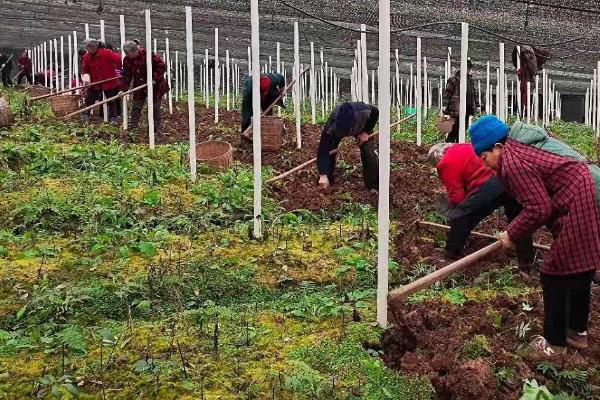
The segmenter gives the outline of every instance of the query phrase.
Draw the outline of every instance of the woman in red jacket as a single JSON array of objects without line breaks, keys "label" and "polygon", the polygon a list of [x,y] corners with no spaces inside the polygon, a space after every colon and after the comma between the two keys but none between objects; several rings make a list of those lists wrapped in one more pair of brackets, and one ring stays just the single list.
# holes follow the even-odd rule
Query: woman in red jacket
[{"label": "woman in red jacket", "polygon": [[530,344],[532,351],[529,357],[537,361],[554,358],[565,352],[567,344],[576,349],[587,348],[587,334],[591,295],[591,283],[596,271],[600,266],[600,224],[596,202],[596,190],[588,165],[574,159],[560,156],[507,138],[510,127],[492,115],[482,118],[473,125],[469,131],[475,152],[481,156],[487,166],[497,171],[499,177],[507,189],[523,206],[523,210],[508,226],[506,231],[500,237],[505,248],[511,248],[514,242],[547,224],[552,233],[553,243],[540,272],[544,304],[544,323],[543,336],[536,336]]},{"label": "woman in red jacket", "polygon": [[[103,93],[106,98],[110,98],[117,95],[120,87],[120,82],[117,72],[121,67],[121,59],[119,55],[105,48],[100,48],[100,44],[98,40],[90,39],[86,42],[86,47],[87,51],[82,60],[82,79],[87,86],[87,90],[85,100],[85,107],[103,99]],[[111,123],[116,125],[118,113],[116,102],[113,101],[107,104],[108,108],[108,116]],[[113,80],[95,85],[94,83],[109,79]],[[89,110],[84,116],[85,119],[89,118]]]},{"label": "woman in red jacket", "polygon": [[[469,144],[440,143],[432,147],[429,152],[429,161],[437,168],[439,176],[446,188],[451,209],[449,216],[450,231],[447,236],[446,246],[445,250],[448,257],[455,259],[461,256],[468,237],[473,229],[483,220],[497,209],[503,206],[508,220],[514,219],[521,210],[520,204],[507,194],[501,182],[474,152],[473,147]],[[517,252],[520,271],[526,274],[532,274],[535,254],[532,244],[532,235],[526,235],[517,242]]]},{"label": "woman in red jacket", "polygon": [[18,61],[19,68],[20,70],[17,76],[16,75],[17,84],[20,84],[24,77],[31,86],[33,84],[32,75],[32,61],[29,56],[27,51],[23,51],[23,52],[19,58]]}]

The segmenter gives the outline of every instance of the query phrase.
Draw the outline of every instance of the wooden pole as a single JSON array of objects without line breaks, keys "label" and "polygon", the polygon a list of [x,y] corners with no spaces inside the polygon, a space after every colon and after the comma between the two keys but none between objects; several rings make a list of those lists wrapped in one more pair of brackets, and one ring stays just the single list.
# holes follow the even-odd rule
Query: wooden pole
[{"label": "wooden pole", "polygon": [[502,244],[499,240],[465,257],[431,273],[411,283],[394,290],[389,293],[388,302],[400,303],[401,302],[411,295],[423,289],[425,289],[442,280],[454,273],[502,249]]},{"label": "wooden pole", "polygon": [[187,85],[188,112],[189,144],[190,175],[192,182],[196,180],[197,173],[196,156],[196,130],[195,107],[194,68],[194,52],[193,43],[194,39],[193,30],[193,25],[192,10],[190,6],[185,6],[186,20],[186,42],[187,68],[188,72],[187,77]]},{"label": "wooden pole", "polygon": [[389,192],[390,170],[390,87],[390,0],[379,0],[379,61],[378,104],[380,110],[379,163],[378,227],[377,300],[377,321],[381,328],[387,328],[387,305],[389,258]]},{"label": "wooden pole", "polygon": [[[309,166],[317,161],[317,158],[313,158],[293,168],[292,169],[274,177],[265,182],[268,183],[272,183],[278,181],[287,177],[298,171],[299,171]],[[416,116],[416,114],[412,114],[403,118],[394,124],[390,125],[390,129],[394,127],[398,124],[402,123]],[[328,153],[331,155],[337,154],[340,150],[340,147],[332,150]],[[373,139],[379,132],[375,132],[368,136]]]},{"label": "wooden pole", "polygon": [[68,114],[62,118],[68,119],[74,116],[93,109],[102,106],[107,103],[118,99],[142,89],[148,87],[147,83],[139,86],[125,92],[121,92],[121,93],[117,95],[102,101]]},{"label": "wooden pole", "polygon": [[294,67],[293,65],[295,82],[294,91],[294,106],[296,126],[296,145],[297,149],[302,149],[301,121],[300,98],[300,64],[299,41],[299,30],[298,21],[295,21],[294,24]]},{"label": "wooden pole", "polygon": [[[253,193],[254,201],[253,236],[257,239],[262,237],[261,227],[262,203],[262,178],[261,169],[262,165],[261,142],[261,118],[255,116],[259,116],[261,111],[260,98],[260,51],[259,47],[260,43],[259,32],[259,13],[258,0],[251,0],[251,26],[252,60],[252,103],[254,116],[252,120],[253,132],[253,158],[254,188]],[[295,27],[297,30],[297,22]]]},{"label": "wooden pole", "polygon": [[152,69],[152,59],[151,44],[152,46],[151,18],[150,9],[145,9],[145,42],[147,51],[146,52],[146,78],[148,83],[147,86],[147,109],[148,125],[149,145],[150,149],[154,149],[155,145],[154,107],[154,101]]},{"label": "wooden pole", "polygon": [[461,60],[460,83],[460,96],[459,119],[459,143],[465,143],[466,139],[466,112],[467,78],[468,45],[469,27],[468,23],[463,22],[461,25]]},{"label": "wooden pole", "polygon": [[416,82],[415,86],[416,100],[416,112],[417,116],[416,129],[416,142],[417,146],[422,146],[422,87],[422,65],[421,42],[421,38],[417,36],[416,41]]}]

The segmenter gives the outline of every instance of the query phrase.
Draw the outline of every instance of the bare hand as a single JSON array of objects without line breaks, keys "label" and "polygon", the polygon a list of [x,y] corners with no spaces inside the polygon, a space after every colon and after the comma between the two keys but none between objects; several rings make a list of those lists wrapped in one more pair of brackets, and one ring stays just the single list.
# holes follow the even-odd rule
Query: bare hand
[{"label": "bare hand", "polygon": [[477,107],[476,112],[478,114],[480,114],[482,110],[482,108],[481,107]]},{"label": "bare hand", "polygon": [[361,146],[367,142],[370,138],[368,133],[364,132],[361,132],[357,137],[357,141],[359,146]]},{"label": "bare hand", "polygon": [[321,175],[318,182],[319,186],[320,189],[325,190],[329,188],[330,183],[327,175]]},{"label": "bare hand", "polygon": [[507,250],[512,248],[514,247],[514,243],[511,239],[506,231],[503,231],[499,236],[499,240],[502,242],[503,248]]}]

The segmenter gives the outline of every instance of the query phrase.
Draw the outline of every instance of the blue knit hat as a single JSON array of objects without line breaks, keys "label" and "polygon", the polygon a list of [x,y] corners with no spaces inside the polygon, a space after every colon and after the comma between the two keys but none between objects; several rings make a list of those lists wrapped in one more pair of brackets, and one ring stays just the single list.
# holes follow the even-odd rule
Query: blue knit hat
[{"label": "blue knit hat", "polygon": [[486,115],[478,120],[470,127],[469,132],[471,138],[471,142],[475,152],[479,156],[484,151],[489,149],[506,137],[510,129],[510,127],[499,119],[494,115]]}]

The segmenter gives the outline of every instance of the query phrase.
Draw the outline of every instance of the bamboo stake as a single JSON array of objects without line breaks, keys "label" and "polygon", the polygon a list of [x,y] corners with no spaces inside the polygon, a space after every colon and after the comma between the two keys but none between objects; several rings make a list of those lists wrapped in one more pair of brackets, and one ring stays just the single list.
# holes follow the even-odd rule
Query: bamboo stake
[{"label": "bamboo stake", "polygon": [[403,286],[390,292],[388,298],[388,302],[392,302],[397,303],[401,302],[409,296],[423,289],[427,288],[440,281],[452,274],[482,259],[491,254],[501,250],[503,245],[500,241],[496,241],[495,243],[491,244],[448,265],[409,284]]},{"label": "bamboo stake", "polygon": [[63,117],[64,119],[68,119],[74,116],[93,109],[115,100],[123,97],[127,95],[148,87],[148,84],[143,84],[128,91],[124,92],[112,97],[84,108],[71,113]]},{"label": "bamboo stake", "polygon": [[[290,170],[268,180],[266,183],[272,183],[280,180],[285,178],[290,175],[309,166],[317,161],[317,158],[313,158],[295,167]],[[390,124],[390,129],[394,127],[398,124],[402,123],[416,116],[416,114],[412,114],[404,118],[391,125]],[[332,150],[328,153],[331,155],[337,154],[340,150],[340,147]],[[379,132],[375,132],[369,135],[369,139],[375,137]]]}]

